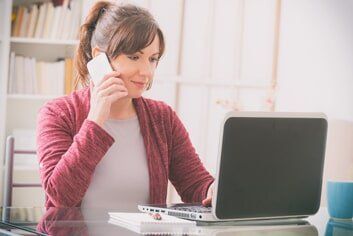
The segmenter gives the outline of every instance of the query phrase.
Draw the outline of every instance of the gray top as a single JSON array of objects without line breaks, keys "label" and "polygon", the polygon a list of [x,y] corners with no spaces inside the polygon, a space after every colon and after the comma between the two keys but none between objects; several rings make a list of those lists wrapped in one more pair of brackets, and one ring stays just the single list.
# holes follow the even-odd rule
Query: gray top
[{"label": "gray top", "polygon": [[105,122],[104,127],[107,132],[116,140],[97,166],[88,189],[83,199],[81,208],[104,207],[114,209],[121,211],[137,211],[137,204],[142,203],[148,203],[149,197],[149,177],[147,160],[143,138],[140,132],[139,122],[137,116],[132,118],[123,120],[109,120]]}]

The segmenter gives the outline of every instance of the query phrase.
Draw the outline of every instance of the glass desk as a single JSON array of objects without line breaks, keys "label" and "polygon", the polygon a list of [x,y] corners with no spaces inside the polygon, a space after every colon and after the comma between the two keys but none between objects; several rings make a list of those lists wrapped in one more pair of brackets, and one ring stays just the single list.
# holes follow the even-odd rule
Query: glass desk
[{"label": "glass desk", "polygon": [[[109,217],[107,212],[118,211],[113,209],[91,209],[69,208],[51,208],[47,209],[34,206],[33,208],[7,208],[1,209],[0,235],[138,235],[138,234],[123,227],[108,223]],[[353,235],[353,225],[352,221],[334,221],[329,218],[326,208],[321,208],[315,216],[308,217],[301,222],[306,224],[294,225],[288,225],[236,226],[196,226],[197,230],[192,233],[187,233],[183,235],[240,235],[244,236],[249,235],[305,235],[309,236],[322,235]]]}]

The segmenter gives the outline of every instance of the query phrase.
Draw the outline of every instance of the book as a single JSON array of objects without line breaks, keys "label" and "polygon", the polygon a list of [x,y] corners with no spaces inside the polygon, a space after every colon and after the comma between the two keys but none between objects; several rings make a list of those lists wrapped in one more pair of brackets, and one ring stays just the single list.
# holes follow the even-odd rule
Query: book
[{"label": "book", "polygon": [[10,61],[9,74],[8,91],[9,94],[15,93],[15,62],[15,53],[13,52],[11,52],[10,57]]},{"label": "book", "polygon": [[54,11],[54,7],[52,2],[49,2],[48,5],[46,17],[43,30],[43,33],[42,37],[45,38],[49,38],[49,37],[51,33],[53,19]]},{"label": "book", "polygon": [[38,92],[38,86],[36,76],[36,60],[35,58],[31,58],[30,61],[30,69],[29,73],[32,86],[32,91],[30,91],[34,94],[37,94]]},{"label": "book", "polygon": [[46,18],[47,11],[48,9],[49,3],[43,3],[39,8],[39,14],[37,22],[35,29],[34,37],[37,38],[41,38],[43,35],[43,30],[45,22],[44,22]]},{"label": "book", "polygon": [[109,219],[108,223],[115,224],[119,226],[123,227],[140,234],[178,234],[191,233],[196,230],[196,222],[182,219],[172,216],[162,214],[162,220],[156,220],[146,213],[137,213],[109,212],[110,219]]},{"label": "book", "polygon": [[80,3],[76,0],[72,0],[70,3],[71,17],[71,22],[69,26],[67,26],[69,31],[69,38],[72,39],[77,39],[80,25],[80,17],[76,17],[81,15],[80,7]]},{"label": "book", "polygon": [[28,57],[24,57],[24,78],[23,76],[24,84],[23,83],[24,87],[23,93],[25,94],[29,94],[33,93],[33,85],[31,75],[31,58]]},{"label": "book", "polygon": [[16,16],[15,25],[13,35],[14,37],[18,37],[19,35],[20,30],[23,16],[25,9],[23,6],[20,6],[18,9]]},{"label": "book", "polygon": [[25,6],[24,11],[21,21],[19,32],[18,36],[20,37],[24,37],[26,36],[29,25],[28,26],[29,21],[30,13],[28,8],[26,7]]},{"label": "book", "polygon": [[55,92],[52,94],[55,94],[59,96],[62,96],[65,92],[65,62],[64,60],[60,60],[54,64],[55,72],[57,76],[56,77],[56,81],[57,87],[56,85]]},{"label": "book", "polygon": [[20,56],[15,56],[15,93],[23,93],[25,89],[25,85],[24,87],[25,82],[24,75],[25,75],[24,68],[24,57]]},{"label": "book", "polygon": [[20,8],[16,6],[17,7],[13,7],[11,21],[12,25],[11,23],[11,36],[14,37],[15,35],[16,29],[18,28],[19,20],[19,16],[18,18],[19,14]]},{"label": "book", "polygon": [[70,58],[66,58],[65,61],[65,94],[70,94],[73,90],[74,85],[73,82],[74,78],[73,71],[73,60]]},{"label": "book", "polygon": [[59,26],[61,19],[63,8],[62,6],[56,6],[54,9],[53,21],[52,24],[51,33],[49,37],[49,38],[54,39],[58,38],[57,37],[57,33],[59,30]]},{"label": "book", "polygon": [[37,24],[38,16],[38,7],[35,3],[34,5],[32,5],[30,16],[29,26],[26,37],[30,37],[30,38],[34,36],[34,32],[36,24]]},{"label": "book", "polygon": [[59,38],[66,40],[70,39],[71,25],[73,20],[72,17],[72,10],[69,8],[66,9],[66,14],[64,20],[62,28],[62,32],[60,33],[61,37]]},{"label": "book", "polygon": [[59,18],[60,20],[57,29],[55,33],[55,38],[59,39],[63,39],[64,23],[67,17],[67,12],[69,11],[68,6],[69,3],[68,0],[64,0],[62,4],[62,7]]},{"label": "book", "polygon": [[37,87],[37,93],[39,94],[43,94],[44,89],[42,85],[43,84],[42,77],[43,63],[45,62],[37,62],[35,66],[36,81]]}]

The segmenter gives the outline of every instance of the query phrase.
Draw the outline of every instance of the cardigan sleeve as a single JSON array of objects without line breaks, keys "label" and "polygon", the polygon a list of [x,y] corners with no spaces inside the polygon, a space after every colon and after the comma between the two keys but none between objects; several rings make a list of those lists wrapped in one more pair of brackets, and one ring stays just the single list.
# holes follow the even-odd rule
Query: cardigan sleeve
[{"label": "cardigan sleeve", "polygon": [[207,170],[204,167],[190,140],[188,133],[180,120],[174,111],[172,111],[172,148],[170,168],[170,174],[169,178],[171,182],[175,187],[183,202],[200,202],[206,197],[208,189],[214,180]]},{"label": "cardigan sleeve", "polygon": [[[82,213],[79,208],[65,208],[50,207],[44,214],[37,225],[36,230],[47,235],[65,236],[66,235],[89,235],[89,231],[87,226],[84,220],[84,217]],[[66,224],[62,222],[71,222],[71,224]],[[65,227],[62,226],[65,225]]]},{"label": "cardigan sleeve", "polygon": [[73,136],[74,131],[70,121],[69,114],[65,114],[65,112],[61,111],[59,106],[52,103],[43,107],[39,112],[37,128],[37,154],[39,162],[42,185],[46,193],[47,199],[47,204],[49,200],[55,207],[71,207],[80,205],[81,202],[88,187],[96,166],[114,142],[114,140],[105,130],[95,123],[86,119],[75,136]]}]

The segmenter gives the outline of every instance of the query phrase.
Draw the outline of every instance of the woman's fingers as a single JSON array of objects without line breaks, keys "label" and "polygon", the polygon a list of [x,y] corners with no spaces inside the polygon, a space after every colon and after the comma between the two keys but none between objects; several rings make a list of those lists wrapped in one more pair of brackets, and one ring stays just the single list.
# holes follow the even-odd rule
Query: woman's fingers
[{"label": "woman's fingers", "polygon": [[205,206],[211,206],[213,193],[214,185],[214,183],[212,183],[209,187],[207,193],[207,197],[202,201],[202,205]]},{"label": "woman's fingers", "polygon": [[207,198],[202,201],[202,205],[206,207],[211,206],[212,201],[212,197],[208,198]]},{"label": "woman's fingers", "polygon": [[103,97],[108,96],[115,93],[123,92],[127,92],[127,88],[125,86],[118,84],[114,84],[105,89],[98,91],[98,96]]},{"label": "woman's fingers", "polygon": [[90,105],[90,110],[87,119],[95,122],[102,127],[104,123],[108,118],[110,112],[111,104],[119,99],[127,96],[128,94],[127,88],[125,86],[123,81],[117,77],[121,74],[118,72],[111,72],[104,76],[100,82],[95,85],[90,81],[91,98]]},{"label": "woman's fingers", "polygon": [[112,77],[118,77],[120,74],[121,73],[117,71],[113,71],[109,73],[104,76],[99,82],[96,86],[98,87],[102,84],[108,79]]},{"label": "woman's fingers", "polygon": [[125,86],[124,82],[121,78],[115,77],[111,77],[107,79],[98,87],[101,91],[101,89],[105,89],[109,87],[114,84],[121,85]]},{"label": "woman's fingers", "polygon": [[120,91],[122,92],[114,93],[108,96],[108,98],[110,101],[112,103],[120,99],[120,98],[125,97],[129,94],[128,93],[127,91]]}]

